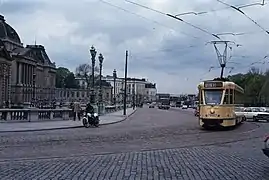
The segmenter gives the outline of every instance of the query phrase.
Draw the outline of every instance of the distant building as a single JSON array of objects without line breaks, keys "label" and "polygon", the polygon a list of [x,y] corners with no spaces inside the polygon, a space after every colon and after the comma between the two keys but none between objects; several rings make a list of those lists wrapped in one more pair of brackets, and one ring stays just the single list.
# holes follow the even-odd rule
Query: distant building
[{"label": "distant building", "polygon": [[156,101],[156,97],[157,93],[156,83],[152,84],[154,83],[147,83],[149,84],[145,84],[146,96],[146,101],[151,101],[149,102]]},{"label": "distant building", "polygon": [[[156,84],[152,84],[151,82],[146,81],[145,77],[141,79],[137,78],[127,78],[127,89],[126,87],[127,93],[127,101],[130,102],[134,100],[138,103],[139,102],[143,101],[152,100],[156,99],[156,94],[157,90],[156,88]],[[114,98],[114,87],[115,89],[115,94],[116,102],[120,103],[123,101],[124,89],[124,78],[120,78],[120,77],[115,78],[115,88],[114,85],[114,77],[112,76],[107,75],[106,77],[103,77],[103,81],[104,80],[110,83],[113,88],[112,92]]]},{"label": "distant building", "polygon": [[170,99],[170,94],[166,93],[157,93],[156,96],[156,100],[158,101],[163,98],[166,98]]}]

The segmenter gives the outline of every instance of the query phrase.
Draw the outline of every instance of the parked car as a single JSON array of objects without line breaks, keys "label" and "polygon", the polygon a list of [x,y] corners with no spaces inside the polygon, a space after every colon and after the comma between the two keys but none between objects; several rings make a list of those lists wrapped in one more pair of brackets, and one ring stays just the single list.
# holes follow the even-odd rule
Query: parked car
[{"label": "parked car", "polygon": [[183,109],[188,109],[188,106],[187,105],[183,105],[182,108]]},{"label": "parked car", "polygon": [[262,149],[264,154],[268,157],[269,157],[269,135],[265,138],[264,143],[264,149]]},{"label": "parked car", "polygon": [[244,108],[244,109],[239,111],[238,109],[236,112],[236,114],[244,115],[246,118],[247,119],[252,119],[252,120],[257,122],[261,120],[267,120],[269,123],[269,113],[264,110],[264,108],[254,107],[250,107],[248,108]]},{"label": "parked car", "polygon": [[150,104],[149,107],[150,108],[155,108],[154,104]]}]

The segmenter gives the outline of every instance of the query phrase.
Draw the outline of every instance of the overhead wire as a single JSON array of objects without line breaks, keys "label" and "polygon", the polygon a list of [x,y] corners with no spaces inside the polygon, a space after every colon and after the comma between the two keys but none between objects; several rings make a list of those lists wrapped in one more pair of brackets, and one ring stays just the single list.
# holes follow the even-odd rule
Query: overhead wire
[{"label": "overhead wire", "polygon": [[[259,61],[255,61],[245,65],[244,64],[242,65],[242,63],[238,63],[234,62],[232,63],[240,65],[238,67],[234,67],[233,70],[235,69],[242,68],[240,69],[244,68],[242,69],[250,68],[257,64],[264,64],[269,63],[264,60],[268,58],[269,58],[269,54],[268,54],[266,55],[258,60]],[[247,58],[247,56],[240,56],[243,58]],[[241,64],[242,66],[240,66]]]},{"label": "overhead wire", "polygon": [[[240,9],[240,7],[236,7],[220,0],[215,0],[222,4],[227,6],[233,9],[242,14],[251,21],[257,26],[261,29],[268,34],[269,34],[269,31],[267,30],[263,27],[257,22],[253,19]],[[261,3],[260,5],[262,5]]]},{"label": "overhead wire", "polygon": [[141,15],[128,10],[121,7],[108,2],[103,0],[99,0],[99,2],[103,3],[110,6],[123,11],[130,14],[134,15],[148,21],[152,21],[151,22],[163,27],[167,28],[176,32],[177,31],[184,35],[189,36],[195,39],[201,39],[198,37],[194,36],[190,34],[180,30],[176,30],[173,28],[166,25],[155,20],[153,20]]},{"label": "overhead wire", "polygon": [[229,32],[217,33],[216,35],[220,36],[225,35],[239,36],[251,34],[255,34],[259,33],[264,32],[263,29],[262,31],[258,31],[248,32],[243,32],[239,33]]},{"label": "overhead wire", "polygon": [[[230,9],[230,7],[222,7],[224,8],[212,9],[210,10],[197,12],[193,11],[180,13],[175,16],[178,16],[191,14],[196,15],[201,15],[210,13],[215,12],[221,11],[223,10]],[[254,2],[250,4],[239,4],[234,6],[241,8],[245,8],[250,6],[259,5],[265,5],[265,2],[267,2],[267,0],[263,0],[263,3]]]},{"label": "overhead wire", "polygon": [[151,8],[141,4],[128,0],[126,0],[124,1],[135,5],[146,9],[152,11],[166,16],[177,20],[182,22],[192,27],[201,31],[218,39],[222,39],[221,38],[214,34],[204,29],[190,23],[186,21],[171,14],[162,12],[158,10]]}]

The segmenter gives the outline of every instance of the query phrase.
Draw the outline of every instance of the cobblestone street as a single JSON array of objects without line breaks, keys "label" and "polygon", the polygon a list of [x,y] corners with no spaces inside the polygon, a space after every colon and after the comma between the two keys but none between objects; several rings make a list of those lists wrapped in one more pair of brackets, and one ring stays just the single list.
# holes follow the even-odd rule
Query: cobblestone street
[{"label": "cobblestone street", "polygon": [[125,121],[120,123],[102,127],[95,129],[74,129],[37,132],[11,133],[1,133],[0,178],[5,180],[14,179],[116,179],[220,179],[269,179],[269,160],[261,151],[263,138],[269,131],[269,124],[263,123],[255,123],[247,122],[235,129],[228,131],[205,131],[200,129],[198,125],[197,120],[190,111],[178,110],[174,109],[169,111],[154,109],[143,108],[138,110],[134,115]]}]

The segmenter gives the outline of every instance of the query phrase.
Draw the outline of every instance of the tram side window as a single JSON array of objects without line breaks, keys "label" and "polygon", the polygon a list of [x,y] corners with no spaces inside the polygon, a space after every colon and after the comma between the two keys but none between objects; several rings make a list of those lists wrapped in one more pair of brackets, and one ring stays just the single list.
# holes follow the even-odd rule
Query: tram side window
[{"label": "tram side window", "polygon": [[225,93],[223,104],[234,104],[234,100],[233,89],[227,89],[226,88]]},{"label": "tram side window", "polygon": [[242,93],[235,90],[235,104],[239,105],[244,104],[243,99],[243,94]]},{"label": "tram side window", "polygon": [[225,91],[225,94],[223,104],[229,104],[229,92],[227,88]]},{"label": "tram side window", "polygon": [[230,101],[229,102],[230,104],[234,104],[234,89],[230,89],[229,92],[229,97]]},{"label": "tram side window", "polygon": [[203,104],[204,103],[203,99],[203,95],[202,90],[199,90],[199,104]]}]

